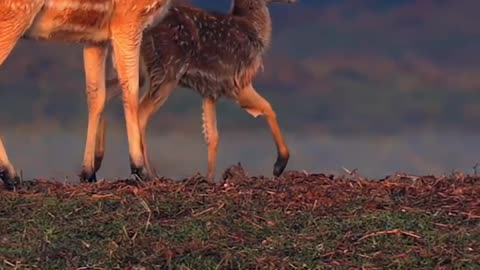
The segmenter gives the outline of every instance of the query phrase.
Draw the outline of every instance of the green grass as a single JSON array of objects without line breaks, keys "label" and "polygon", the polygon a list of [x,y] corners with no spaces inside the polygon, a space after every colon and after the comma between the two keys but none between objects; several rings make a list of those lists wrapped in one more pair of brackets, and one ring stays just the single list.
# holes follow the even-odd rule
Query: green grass
[{"label": "green grass", "polygon": [[[51,189],[41,187],[18,193],[0,192],[0,269],[77,269],[83,266],[92,269],[143,269],[235,269],[391,269],[480,269],[480,226],[477,209],[471,207],[478,204],[479,181],[474,180],[468,184],[468,192],[458,196],[459,184],[454,187],[447,185],[432,193],[428,185],[414,186],[396,182],[393,188],[390,182],[366,182],[361,186],[355,181],[318,177],[318,180],[300,179],[269,180],[251,179],[233,184],[229,187],[214,187],[206,184],[168,183],[163,185],[151,183],[149,187],[141,189],[126,185],[100,184],[93,186],[55,186]],[[388,194],[399,188],[406,191],[401,200]],[[117,197],[94,198],[100,194],[111,194]]]}]

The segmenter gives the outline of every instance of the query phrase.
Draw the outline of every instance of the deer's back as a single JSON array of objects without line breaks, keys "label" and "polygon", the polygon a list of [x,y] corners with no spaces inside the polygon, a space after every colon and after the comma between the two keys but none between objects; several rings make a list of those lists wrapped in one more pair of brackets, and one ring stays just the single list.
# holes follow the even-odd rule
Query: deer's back
[{"label": "deer's back", "polygon": [[[261,58],[265,46],[259,38],[255,30],[249,22],[238,17],[204,11],[186,4],[177,3],[173,5],[168,14],[162,22],[146,33],[152,37],[151,41],[157,56],[162,55],[164,62],[166,58],[171,61],[184,63],[180,81],[181,86],[191,88],[205,96],[219,97],[224,95],[231,96],[251,82],[262,63]],[[174,39],[166,39],[165,33],[173,33]],[[157,63],[171,70],[173,66]],[[149,66],[155,66],[151,62]],[[144,42],[149,43],[146,38]]]},{"label": "deer's back", "polygon": [[153,88],[157,87],[167,79],[171,80],[173,78],[179,80],[184,74],[192,58],[193,52],[198,51],[198,32],[194,26],[193,22],[189,17],[184,15],[181,10],[174,9],[172,8],[161,22],[155,26],[145,31],[141,47],[142,57],[150,77],[150,82]]}]

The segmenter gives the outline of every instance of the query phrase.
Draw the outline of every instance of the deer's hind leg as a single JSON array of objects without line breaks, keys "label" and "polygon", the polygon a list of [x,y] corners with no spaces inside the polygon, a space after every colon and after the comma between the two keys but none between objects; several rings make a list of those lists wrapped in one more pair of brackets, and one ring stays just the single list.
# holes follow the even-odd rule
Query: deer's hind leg
[{"label": "deer's hind leg", "polygon": [[[0,65],[1,67],[22,36],[30,26],[35,16],[41,7],[41,3],[38,1],[31,1],[29,0],[18,4],[22,6],[17,6],[17,9],[13,9],[8,7],[4,7],[3,4],[0,4]],[[0,138],[0,178],[8,189],[13,189],[18,181],[18,177],[16,172],[8,157],[2,138]]]},{"label": "deer's hind leg", "polygon": [[279,176],[284,170],[288,162],[289,156],[289,151],[287,146],[282,135],[280,128],[278,124],[276,114],[269,102],[258,93],[256,91],[252,85],[250,85],[245,88],[241,90],[237,97],[237,101],[239,105],[255,118],[262,115],[265,117],[269,125],[276,144],[277,152],[277,159],[275,163],[273,173],[275,176]]},{"label": "deer's hind leg", "polygon": [[150,82],[148,85],[149,89],[147,93],[143,96],[140,102],[139,117],[140,132],[141,136],[142,144],[143,155],[146,163],[147,170],[152,174],[156,174],[153,168],[148,154],[147,133],[148,124],[150,119],[161,107],[167,100],[173,91],[177,86],[177,80],[172,80],[164,82],[158,86],[154,87],[150,86]]},{"label": "deer's hind leg", "polygon": [[208,146],[208,164],[207,179],[211,182],[215,182],[215,174],[217,157],[218,149],[219,138],[217,126],[216,109],[216,100],[210,97],[205,97],[203,100],[203,129],[205,140]]}]

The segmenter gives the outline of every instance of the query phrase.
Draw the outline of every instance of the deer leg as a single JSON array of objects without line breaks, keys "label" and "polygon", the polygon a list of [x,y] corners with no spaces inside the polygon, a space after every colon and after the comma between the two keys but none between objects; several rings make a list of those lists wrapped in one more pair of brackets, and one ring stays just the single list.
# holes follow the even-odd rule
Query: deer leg
[{"label": "deer leg", "polygon": [[4,183],[7,189],[12,190],[19,181],[19,179],[13,166],[10,162],[5,148],[2,139],[0,139],[0,178]]},{"label": "deer leg", "polygon": [[207,179],[211,182],[215,182],[215,175],[219,138],[217,126],[216,111],[216,100],[209,97],[203,98],[203,116],[202,114],[204,138],[208,146],[208,164]]},{"label": "deer leg", "polygon": [[112,28],[112,40],[116,62],[117,71],[122,91],[122,95],[129,147],[131,173],[143,180],[148,180],[149,176],[145,168],[141,139],[138,114],[139,98],[139,69],[140,45],[142,38],[142,32],[136,28],[132,30],[132,27],[126,26],[124,31],[121,27]]},{"label": "deer leg", "polygon": [[[105,117],[103,114],[100,118],[98,130],[96,138],[95,155],[95,159],[94,168],[95,174],[99,170],[103,161],[105,153],[105,146],[106,126],[106,122]],[[115,80],[106,80],[107,88],[106,106],[115,98],[121,95],[121,90],[117,88],[111,89],[110,88],[109,84],[113,84],[112,81],[117,82],[116,78]]]},{"label": "deer leg", "polygon": [[[103,114],[100,118],[96,139],[95,152],[94,170],[95,174],[100,168],[104,158],[105,152],[105,144],[106,128],[105,117]],[[106,106],[115,98],[121,95],[121,89],[118,88],[116,84],[119,81],[116,79],[110,79],[106,81],[107,94],[106,99]]]},{"label": "deer leg", "polygon": [[275,176],[279,176],[284,170],[288,162],[289,156],[289,151],[287,146],[284,140],[279,126],[276,118],[276,114],[273,109],[269,102],[258,93],[256,91],[252,85],[250,85],[243,89],[242,89],[237,97],[237,101],[239,105],[255,118],[261,115],[265,116],[275,141],[277,150],[277,159],[275,163],[273,173]]},{"label": "deer leg", "polygon": [[151,174],[155,175],[156,173],[153,168],[151,164],[148,152],[147,137],[147,132],[148,124],[149,120],[154,113],[157,112],[166,101],[176,87],[177,81],[163,82],[159,87],[154,88],[148,87],[149,91],[143,96],[140,103],[139,122],[140,126],[140,130],[142,141],[143,154],[146,164],[147,169]]},{"label": "deer leg", "polygon": [[107,50],[107,46],[86,46],[84,50],[84,62],[86,81],[86,90],[89,114],[87,134],[86,144],[84,156],[83,167],[80,177],[82,181],[96,182],[95,157],[98,132],[101,121],[103,116],[106,98],[105,75],[105,65]]},{"label": "deer leg", "polygon": [[[20,39],[32,22],[36,13],[37,13],[41,6],[35,3],[31,3],[21,7],[26,8],[24,9],[13,10],[8,8],[0,11],[0,67],[4,63],[7,58]],[[15,170],[8,157],[7,152],[2,139],[0,137],[0,178],[4,183],[7,189],[12,190],[15,186],[19,179]]]},{"label": "deer leg", "polygon": [[[12,190],[15,186],[19,179],[15,170],[9,159],[2,139],[0,137],[0,178],[4,183],[7,189]],[[1,31],[0,38],[0,67],[8,56],[14,47],[18,39],[18,38],[14,37],[10,37],[10,39],[8,35],[3,36],[3,31]],[[4,30],[3,29],[0,24],[0,30]]]},{"label": "deer leg", "polygon": [[94,169],[95,174],[97,173],[101,166],[105,153],[105,136],[106,130],[105,117],[103,114],[100,118],[97,135],[96,138],[95,150]]},{"label": "deer leg", "polygon": [[[99,126],[96,140],[95,155],[95,163],[94,167],[96,173],[99,170],[103,161],[105,153],[105,140],[106,128],[105,117],[102,115]],[[111,63],[106,69],[107,74],[112,75],[113,73],[113,77],[109,77],[106,81],[107,96],[106,99],[106,106],[112,102],[116,98],[120,96],[122,92],[120,85],[119,87],[119,82],[118,77],[114,74],[113,69]],[[140,80],[139,87],[142,88],[145,81],[144,74],[140,72]]]}]

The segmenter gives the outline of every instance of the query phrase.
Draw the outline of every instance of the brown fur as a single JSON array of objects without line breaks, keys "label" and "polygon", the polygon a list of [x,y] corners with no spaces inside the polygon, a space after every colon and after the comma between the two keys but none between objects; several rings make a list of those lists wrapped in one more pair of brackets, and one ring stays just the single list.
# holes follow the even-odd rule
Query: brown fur
[{"label": "brown fur", "polygon": [[[253,116],[265,115],[277,145],[278,156],[274,171],[274,175],[279,175],[284,169],[290,155],[277,123],[275,113],[269,103],[254,90],[252,82],[262,65],[262,56],[269,46],[271,38],[271,22],[267,4],[270,0],[235,0],[230,14],[222,14],[205,11],[186,4],[176,3],[162,22],[145,32],[141,54],[146,67],[143,76],[148,80],[147,91],[141,102],[140,117],[143,147],[145,160],[149,163],[145,135],[148,119],[165,101],[176,85],[190,88],[199,93],[204,99],[204,135],[209,146],[208,179],[213,180],[217,153],[218,137],[215,108],[217,99],[223,96],[234,99]],[[114,83],[114,79],[109,81],[110,86]]]},{"label": "brown fur", "polygon": [[70,9],[66,9],[59,12],[55,13],[51,15],[52,17],[50,20],[59,24],[70,24],[82,26],[86,29],[103,29],[108,27],[108,17],[109,13],[95,10],[84,10]]}]

